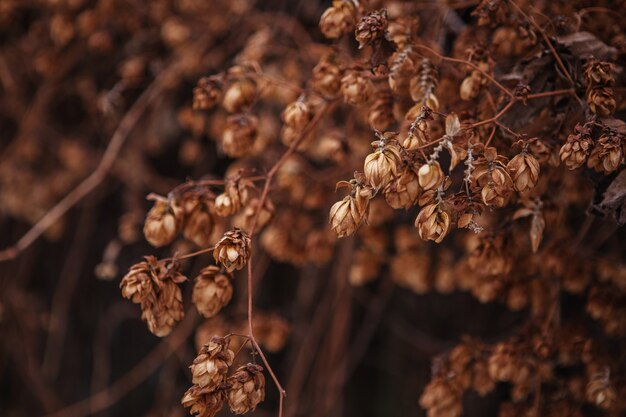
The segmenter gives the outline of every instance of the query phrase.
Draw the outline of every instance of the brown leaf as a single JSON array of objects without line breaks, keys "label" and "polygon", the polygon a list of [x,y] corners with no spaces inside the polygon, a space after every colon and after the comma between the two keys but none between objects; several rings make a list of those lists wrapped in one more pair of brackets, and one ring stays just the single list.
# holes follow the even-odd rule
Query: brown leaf
[{"label": "brown leaf", "polygon": [[545,220],[541,212],[535,212],[532,218],[530,230],[529,235],[530,233],[531,245],[533,253],[536,253],[542,240],[545,227]]},{"label": "brown leaf", "polygon": [[596,58],[602,60],[614,60],[617,54],[617,50],[614,48],[607,45],[589,32],[581,31],[557,38],[558,42],[567,48],[580,59]]}]

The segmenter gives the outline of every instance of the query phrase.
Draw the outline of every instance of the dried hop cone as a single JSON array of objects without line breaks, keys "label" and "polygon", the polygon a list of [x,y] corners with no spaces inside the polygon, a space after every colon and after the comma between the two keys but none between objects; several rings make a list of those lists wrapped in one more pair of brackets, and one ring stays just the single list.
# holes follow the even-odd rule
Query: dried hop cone
[{"label": "dried hop cone", "polygon": [[249,76],[245,75],[245,70],[239,67],[234,67],[235,79],[231,83],[225,93],[222,101],[222,105],[228,112],[233,113],[241,112],[252,105],[256,99],[257,91],[257,83]]},{"label": "dried hop cone", "polygon": [[592,59],[585,65],[584,69],[584,73],[587,85],[612,85],[614,81],[612,63],[600,61]]},{"label": "dried hop cone", "polygon": [[587,400],[599,407],[605,409],[610,409],[617,399],[617,394],[610,382],[610,375],[608,367],[605,367],[592,375],[586,387],[586,394]]},{"label": "dried hop cone", "polygon": [[214,417],[223,407],[225,396],[223,391],[211,391],[196,385],[194,385],[186,391],[180,403],[185,407],[190,409],[190,414],[196,415],[198,417]]},{"label": "dried hop cone", "polygon": [[143,230],[145,238],[152,246],[157,247],[163,246],[171,243],[179,232],[181,222],[180,215],[176,212],[171,204],[167,201],[157,200],[154,205],[148,213],[145,221]]},{"label": "dried hop cone", "polygon": [[223,93],[223,82],[220,77],[212,76],[210,77],[204,77],[199,80],[193,91],[193,110],[209,110],[221,101]]},{"label": "dried hop cone", "polygon": [[375,151],[367,156],[364,163],[364,174],[369,184],[376,189],[384,188],[388,184],[397,176],[397,172],[398,166],[401,162],[401,158],[398,147],[393,144],[383,144],[379,145]]},{"label": "dried hop cone", "polygon": [[524,151],[517,155],[508,163],[507,168],[512,178],[515,189],[519,192],[524,192],[534,188],[538,181],[540,170],[540,165],[536,158],[527,152]]},{"label": "dried hop cone", "polygon": [[330,220],[331,228],[337,233],[338,237],[348,236],[354,233],[361,223],[366,220],[369,212],[369,201],[372,196],[370,190],[358,185],[352,185],[352,192],[342,200],[335,203],[330,210]]},{"label": "dried hop cone", "polygon": [[265,379],[263,375],[263,367],[253,364],[246,364],[238,369],[235,373],[228,378],[228,388],[226,394],[231,411],[236,414],[244,414],[254,410],[259,403],[264,400],[265,392]]},{"label": "dried hop cone", "polygon": [[160,261],[153,257],[146,257],[144,261],[132,266],[128,273],[124,276],[120,284],[123,297],[141,306],[142,312],[141,319],[146,321],[150,331],[157,336],[162,337],[170,333],[175,323],[183,318],[182,294],[177,284],[186,281],[185,277],[178,272],[177,264]]},{"label": "dried hop cone", "polygon": [[400,173],[396,179],[389,183],[384,192],[385,199],[390,206],[395,209],[407,209],[413,206],[416,202],[420,194],[421,190],[417,173],[409,167],[407,167]]},{"label": "dried hop cone", "polygon": [[355,34],[356,39],[359,43],[359,48],[362,48],[367,45],[370,44],[383,37],[387,29],[388,24],[387,13],[385,9],[375,11],[363,17],[356,27]]},{"label": "dried hop cone", "polygon": [[418,230],[420,237],[425,240],[432,240],[439,244],[447,234],[450,228],[450,216],[445,211],[441,210],[438,204],[429,204],[421,209],[415,221],[415,226]]},{"label": "dried hop cone", "polygon": [[242,114],[228,117],[226,121],[226,126],[223,133],[221,143],[222,148],[225,154],[231,157],[236,158],[241,157],[249,153],[257,137],[258,129],[258,119],[250,115]]},{"label": "dried hop cone", "polygon": [[435,161],[425,164],[421,166],[418,172],[418,176],[419,184],[424,190],[430,190],[438,188],[443,183],[444,175],[439,163]]},{"label": "dried hop cone", "polygon": [[575,133],[569,135],[566,142],[560,149],[560,158],[567,168],[571,170],[577,169],[585,163],[592,149],[593,144],[593,140],[590,135],[590,129],[579,124],[575,128]]},{"label": "dried hop cone", "polygon": [[213,203],[211,200],[204,198],[198,198],[189,210],[186,210],[183,227],[183,237],[201,247],[208,246],[215,222],[213,215]]},{"label": "dried hop cone", "polygon": [[606,175],[616,170],[623,161],[624,157],[622,143],[622,137],[616,134],[604,134],[599,138],[592,151],[587,162],[588,167],[593,169]]},{"label": "dried hop cone", "polygon": [[356,106],[360,105],[368,101],[372,95],[373,87],[371,80],[361,73],[356,71],[350,71],[341,80],[341,91],[345,102],[351,105]]},{"label": "dried hop cone", "polygon": [[226,379],[226,375],[230,366],[231,366],[235,356],[233,351],[229,349],[229,339],[218,337],[213,337],[209,343],[203,346],[190,367],[192,374],[192,382],[198,386],[210,390],[214,390],[220,386]]},{"label": "dried hop cone", "polygon": [[248,189],[251,185],[248,181],[241,180],[227,183],[224,193],[218,195],[215,200],[215,211],[218,216],[223,217],[228,217],[238,212],[248,200]]},{"label": "dried hop cone", "polygon": [[219,262],[229,272],[242,269],[250,257],[250,238],[246,232],[234,227],[233,230],[226,232],[216,245],[213,254],[216,262]]},{"label": "dried hop cone", "polygon": [[609,116],[615,112],[617,105],[615,98],[613,89],[609,87],[601,86],[589,88],[587,95],[587,102],[591,111],[600,116]]},{"label": "dried hop cone", "polygon": [[348,0],[334,0],[333,5],[324,12],[321,16],[319,26],[322,33],[326,38],[333,39],[339,38],[352,29],[356,21],[356,8],[353,2]]},{"label": "dried hop cone", "polygon": [[332,97],[338,94],[341,85],[341,79],[342,75],[341,70],[336,64],[328,61],[321,61],[313,68],[312,75],[311,84],[314,90],[326,97]]},{"label": "dried hop cone", "polygon": [[216,266],[211,265],[201,270],[195,281],[192,298],[193,302],[202,316],[209,318],[214,316],[225,306],[230,302],[233,294],[233,287],[231,281],[232,276],[228,273],[224,273]]},{"label": "dried hop cone", "polygon": [[304,129],[311,119],[312,115],[307,103],[301,100],[297,100],[297,101],[290,103],[284,110],[282,114],[282,118],[285,124],[286,125],[300,132]]}]

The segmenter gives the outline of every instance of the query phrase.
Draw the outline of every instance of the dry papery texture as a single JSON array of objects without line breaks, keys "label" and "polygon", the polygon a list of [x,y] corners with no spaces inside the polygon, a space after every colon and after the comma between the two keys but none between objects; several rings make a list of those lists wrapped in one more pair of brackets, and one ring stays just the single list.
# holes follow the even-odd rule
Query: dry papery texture
[{"label": "dry papery texture", "polygon": [[10,416],[161,416],[251,414],[293,417],[426,415],[430,417],[491,416],[507,417],[616,416],[626,414],[626,235],[621,227],[626,221],[626,1],[495,0],[403,1],[94,0],[0,0],[0,208],[2,227],[0,261],[0,414]]}]

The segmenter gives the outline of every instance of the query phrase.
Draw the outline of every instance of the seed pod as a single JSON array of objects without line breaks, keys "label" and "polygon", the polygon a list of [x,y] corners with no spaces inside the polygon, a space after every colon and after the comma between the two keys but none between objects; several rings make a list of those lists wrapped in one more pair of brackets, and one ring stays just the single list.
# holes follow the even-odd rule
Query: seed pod
[{"label": "seed pod", "polygon": [[507,166],[507,169],[510,173],[514,186],[517,191],[522,193],[534,188],[538,181],[540,170],[540,165],[536,158],[530,154],[524,151],[511,159]]},{"label": "seed pod", "polygon": [[565,164],[568,169],[573,170],[583,165],[586,161],[592,149],[593,141],[590,135],[590,130],[579,125],[577,125],[573,134],[569,135],[565,144],[561,147],[560,154],[560,159]]},{"label": "seed pod", "polygon": [[460,417],[463,411],[462,402],[462,391],[461,387],[444,377],[440,376],[432,379],[425,388],[423,393],[419,400],[420,406],[428,410],[427,417]]},{"label": "seed pod", "polygon": [[195,281],[192,297],[192,301],[202,316],[208,318],[215,316],[220,310],[230,302],[233,292],[233,287],[231,281],[232,275],[228,273],[222,273],[217,266],[211,265],[201,270]]},{"label": "seed pod", "polygon": [[234,270],[239,270],[243,268],[250,257],[250,238],[247,233],[235,227],[233,230],[226,232],[216,245],[213,254],[215,261],[220,263],[228,272],[232,272]]},{"label": "seed pod", "polygon": [[339,38],[352,29],[356,21],[356,8],[353,2],[342,0],[334,0],[332,6],[325,10],[320,19],[319,27],[324,36],[329,39],[337,39]]},{"label": "seed pod", "polygon": [[190,408],[189,413],[197,416],[198,417],[213,417],[222,409],[225,399],[224,391],[209,391],[198,386],[194,385],[186,391],[180,403],[186,408]]},{"label": "seed pod", "polygon": [[146,260],[132,266],[129,271],[122,279],[120,283],[121,292],[123,297],[129,299],[134,303],[138,304],[153,296],[153,281],[158,279],[159,266],[155,257],[146,257]]},{"label": "seed pod", "polygon": [[221,78],[216,76],[212,76],[210,77],[202,77],[198,82],[196,86],[193,90],[193,110],[209,110],[222,100],[223,92],[223,82]]},{"label": "seed pod", "polygon": [[432,240],[439,244],[447,234],[450,228],[450,218],[448,214],[439,208],[438,204],[429,204],[421,209],[415,221],[415,226],[418,230],[420,237],[424,240]]},{"label": "seed pod", "polygon": [[213,202],[205,198],[199,198],[191,210],[185,213],[183,225],[183,237],[201,247],[206,247],[209,243],[210,238],[214,227],[215,221],[213,217]]},{"label": "seed pod", "polygon": [[397,168],[401,161],[398,147],[392,144],[387,144],[378,147],[375,151],[367,156],[364,163],[364,174],[368,182],[373,188],[378,189],[384,188],[391,180],[397,176]]},{"label": "seed pod", "polygon": [[356,71],[350,71],[341,80],[341,90],[345,102],[351,105],[356,106],[360,105],[368,101],[372,95],[373,87],[371,80],[363,75],[363,74]]},{"label": "seed pod", "polygon": [[226,394],[231,411],[236,414],[244,414],[251,411],[254,411],[257,405],[264,400],[265,392],[265,379],[262,373],[263,369],[261,366],[249,363],[239,368],[233,375],[228,378],[228,389]]},{"label": "seed pod", "polygon": [[370,44],[383,37],[387,29],[388,22],[387,17],[387,13],[385,9],[381,9],[383,10],[375,11],[363,17],[358,24],[355,31],[355,37],[359,44],[359,48],[362,48],[367,45]]},{"label": "seed pod", "polygon": [[399,175],[398,177],[389,183],[384,192],[385,199],[390,206],[395,209],[407,209],[415,205],[419,196],[421,190],[419,184],[419,180],[418,176],[412,168],[406,167]]},{"label": "seed pod", "polygon": [[286,125],[290,127],[296,131],[300,132],[304,129],[311,119],[312,115],[307,103],[301,100],[297,100],[297,101],[290,103],[284,110],[282,114],[282,119]]},{"label": "seed pod", "polygon": [[144,225],[143,231],[146,239],[152,246],[157,247],[163,246],[172,242],[178,233],[180,228],[181,218],[177,215],[169,202],[165,201],[157,200],[147,215]]},{"label": "seed pod", "polygon": [[209,390],[213,390],[219,387],[226,379],[226,375],[230,366],[231,366],[235,356],[233,351],[229,349],[229,340],[221,337],[213,337],[209,343],[204,345],[190,367],[192,374],[192,382],[198,386]]},{"label": "seed pod", "polygon": [[605,117],[614,113],[616,109],[617,105],[615,98],[613,89],[609,87],[601,86],[589,88],[586,99],[590,109],[595,114]]},{"label": "seed pod", "polygon": [[243,111],[252,105],[256,99],[257,91],[257,86],[255,81],[249,76],[242,76],[235,79],[230,85],[224,94],[224,97],[222,101],[222,105],[227,112],[231,113],[238,113]]},{"label": "seed pod", "polygon": [[418,172],[418,176],[419,184],[424,190],[430,190],[438,188],[443,182],[444,176],[443,172],[438,162],[434,161],[435,162],[430,162],[421,166]]},{"label": "seed pod", "polygon": [[231,157],[236,158],[244,156],[250,152],[257,137],[258,132],[257,128],[258,124],[258,119],[250,115],[241,114],[228,117],[226,121],[226,126],[223,133],[221,143],[222,148],[225,154]]},{"label": "seed pod", "polygon": [[141,304],[142,312],[141,318],[146,322],[150,331],[155,335],[159,337],[164,337],[170,334],[175,324],[183,318],[184,314],[181,290],[172,279],[168,279],[159,281],[156,286],[156,300],[149,302],[145,302]]},{"label": "seed pod", "polygon": [[606,175],[615,171],[624,162],[624,158],[622,144],[622,139],[619,135],[611,134],[605,134],[600,137],[596,143],[591,153],[587,162],[587,166],[594,169],[598,172],[602,172]]}]

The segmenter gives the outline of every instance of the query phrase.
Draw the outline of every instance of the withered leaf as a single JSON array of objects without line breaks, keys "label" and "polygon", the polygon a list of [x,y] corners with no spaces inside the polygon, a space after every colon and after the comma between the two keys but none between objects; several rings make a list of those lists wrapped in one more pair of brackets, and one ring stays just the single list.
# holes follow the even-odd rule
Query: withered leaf
[{"label": "withered leaf", "polygon": [[589,32],[581,31],[557,38],[557,42],[568,48],[571,52],[579,58],[582,59],[594,58],[604,60],[614,60],[617,53],[616,49],[607,45]]},{"label": "withered leaf", "polygon": [[529,234],[530,234],[531,245],[533,253],[536,253],[539,247],[542,240],[545,227],[545,220],[542,213],[537,210],[533,215]]},{"label": "withered leaf", "polygon": [[599,214],[604,217],[611,217],[620,225],[626,224],[626,170],[622,170],[607,187],[601,196],[599,202],[592,204],[591,211]]}]

